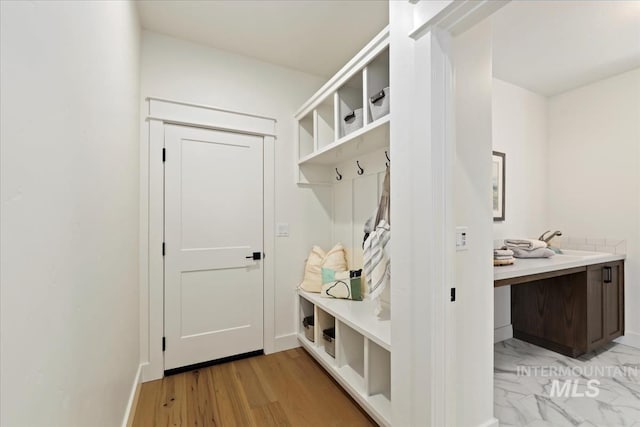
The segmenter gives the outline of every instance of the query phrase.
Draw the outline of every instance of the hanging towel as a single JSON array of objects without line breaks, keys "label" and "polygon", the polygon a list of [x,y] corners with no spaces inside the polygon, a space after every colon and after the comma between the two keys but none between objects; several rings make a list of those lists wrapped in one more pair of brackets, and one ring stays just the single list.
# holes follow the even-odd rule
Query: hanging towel
[{"label": "hanging towel", "polygon": [[385,288],[389,279],[390,273],[390,261],[386,251],[387,246],[390,240],[390,226],[385,220],[381,220],[380,223],[370,235],[365,243],[364,254],[364,271],[370,298],[376,300]]},{"label": "hanging towel", "polygon": [[390,243],[390,169],[387,167],[382,192],[375,221],[375,229],[370,233],[365,242],[363,251],[364,265],[363,269],[365,278],[366,288],[369,298],[376,302],[375,314],[379,316],[382,312],[382,308],[380,297],[383,292],[390,281],[390,259],[389,255]]},{"label": "hanging towel", "polygon": [[509,249],[518,248],[528,250],[532,250],[540,248],[547,248],[547,243],[543,241],[532,239],[505,239],[504,243],[508,250]]}]

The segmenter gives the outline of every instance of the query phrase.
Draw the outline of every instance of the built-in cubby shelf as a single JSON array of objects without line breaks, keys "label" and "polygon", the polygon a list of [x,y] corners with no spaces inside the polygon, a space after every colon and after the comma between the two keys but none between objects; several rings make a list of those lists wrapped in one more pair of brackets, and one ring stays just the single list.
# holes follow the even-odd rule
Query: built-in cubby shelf
[{"label": "built-in cubby shelf", "polygon": [[[302,345],[380,425],[391,425],[391,363],[390,320],[378,318],[374,313],[374,307],[371,301],[357,301],[323,298],[318,295],[299,290],[300,317],[298,339]],[[335,359],[325,351],[323,333],[327,328],[335,328]],[[305,335],[301,320],[312,312],[315,320],[314,341],[310,341]]]},{"label": "built-in cubby shelf", "polygon": [[368,299],[361,301],[356,301],[321,297],[320,294],[298,290],[300,297],[308,303],[320,308],[327,313],[338,319],[362,335],[368,338],[386,350],[391,352],[391,324],[390,319],[384,318],[378,318],[375,314],[375,309],[374,302]]},{"label": "built-in cubby shelf", "polygon": [[[389,116],[385,116],[372,123],[369,124],[350,134],[322,147],[322,148],[303,157],[298,163],[300,165],[313,164],[331,166],[367,153],[389,146],[389,124],[390,120]],[[367,148],[366,152],[362,150],[363,146]]]},{"label": "built-in cubby shelf", "polygon": [[[370,99],[384,90],[389,96],[389,32],[387,27],[377,36],[301,107],[295,116],[298,126],[297,156],[298,166],[298,183],[317,184],[327,184],[332,178],[328,172],[338,164],[389,146],[389,114],[374,118],[370,106]],[[356,111],[357,123],[363,123],[360,127],[353,125],[349,117]]]},{"label": "built-in cubby shelf", "polygon": [[[351,198],[357,191],[366,202],[361,209],[342,209],[344,216],[350,219],[351,231],[348,238],[351,243],[362,240],[364,223],[378,202],[380,196],[378,192],[390,163],[389,148],[391,127],[389,73],[389,31],[388,26],[368,44],[300,108],[296,115],[298,184],[332,185],[333,194],[350,195],[344,206],[353,206],[356,200]],[[329,298],[299,290],[297,296],[299,309],[298,340],[308,352],[362,407],[379,425],[390,426],[392,421],[391,377],[391,324],[388,309],[382,317],[376,316],[376,303],[368,299],[357,301]],[[355,270],[362,267],[362,253],[355,251],[349,260]],[[303,318],[312,316],[314,320],[313,329],[303,327]],[[333,329],[335,336],[334,340],[324,341],[323,331]]]}]

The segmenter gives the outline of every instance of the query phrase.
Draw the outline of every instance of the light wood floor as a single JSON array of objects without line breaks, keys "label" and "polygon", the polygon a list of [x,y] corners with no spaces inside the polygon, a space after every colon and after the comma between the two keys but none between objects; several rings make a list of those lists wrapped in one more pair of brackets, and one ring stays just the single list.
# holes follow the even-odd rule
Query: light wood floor
[{"label": "light wood floor", "polygon": [[261,426],[350,426],[372,426],[376,425],[360,408],[303,349],[299,348],[279,353],[240,360],[167,377],[163,379],[143,384],[140,395],[133,425],[137,427],[192,426]]}]

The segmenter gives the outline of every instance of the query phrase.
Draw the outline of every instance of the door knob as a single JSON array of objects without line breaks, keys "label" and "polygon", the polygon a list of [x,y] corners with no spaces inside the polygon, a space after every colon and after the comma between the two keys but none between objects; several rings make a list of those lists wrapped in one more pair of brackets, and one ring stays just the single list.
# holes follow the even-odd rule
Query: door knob
[{"label": "door knob", "polygon": [[244,258],[248,259],[257,260],[261,260],[262,256],[261,252],[253,252],[251,256],[247,256]]}]

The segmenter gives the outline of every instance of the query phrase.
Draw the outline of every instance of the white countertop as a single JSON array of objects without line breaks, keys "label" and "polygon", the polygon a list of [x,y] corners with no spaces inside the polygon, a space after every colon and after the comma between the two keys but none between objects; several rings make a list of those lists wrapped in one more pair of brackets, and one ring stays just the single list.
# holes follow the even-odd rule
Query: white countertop
[{"label": "white countertop", "polygon": [[590,265],[621,260],[625,259],[625,255],[619,254],[570,250],[563,250],[563,254],[558,254],[549,258],[537,258],[533,259],[516,258],[514,265],[504,266],[498,266],[494,267],[494,280],[499,280],[531,275],[536,274]]}]

